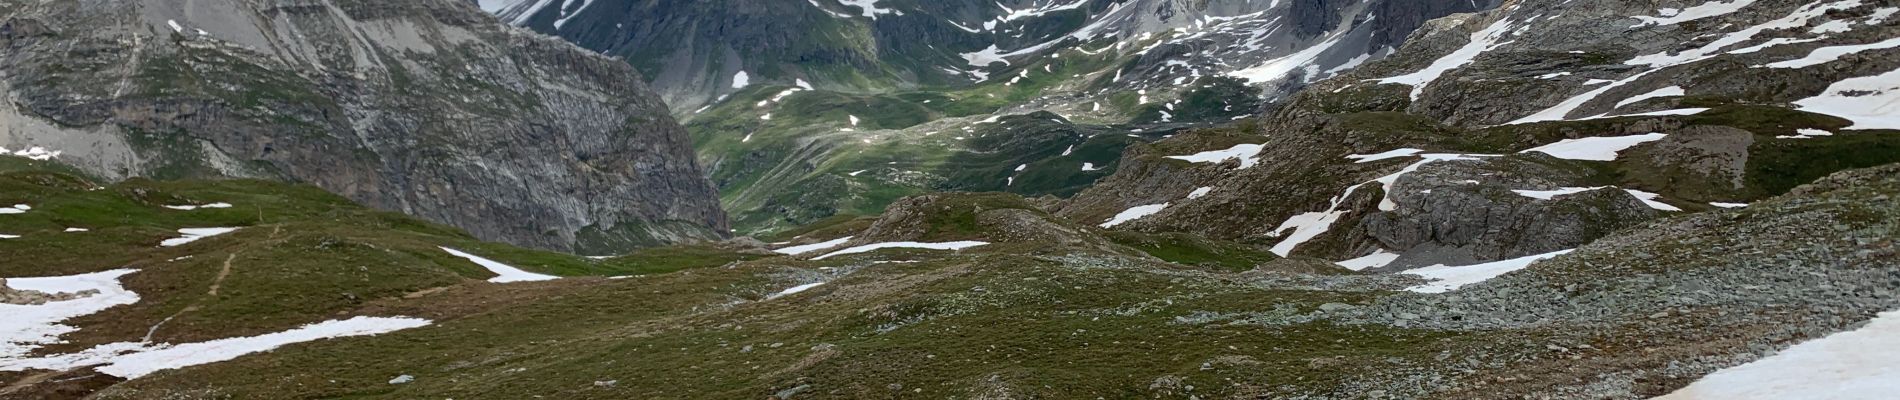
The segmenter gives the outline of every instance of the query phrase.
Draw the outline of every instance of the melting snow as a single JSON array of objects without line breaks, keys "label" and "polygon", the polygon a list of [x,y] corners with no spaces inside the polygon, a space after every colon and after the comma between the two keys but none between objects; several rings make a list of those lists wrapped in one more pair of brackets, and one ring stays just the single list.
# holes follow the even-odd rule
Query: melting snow
[{"label": "melting snow", "polygon": [[862,10],[861,16],[873,19],[876,19],[879,15],[896,13],[899,15],[895,10],[877,7],[877,3],[881,0],[839,0],[840,4],[850,7],[856,7]]},{"label": "melting snow", "polygon": [[[1639,56],[1623,62],[1627,65],[1648,67],[1649,69],[1568,99],[1556,105],[1528,116],[1506,123],[1513,124],[1564,120],[1568,115],[1608,91],[1636,81],[1651,74],[1669,67],[1707,60],[1724,54],[1723,49],[1747,42],[1764,32],[1806,26],[1811,19],[1825,15],[1828,10],[1838,7],[1850,7],[1860,4],[1860,0],[1844,0],[1827,3],[1814,3],[1808,4],[1781,18],[1728,33],[1697,48],[1680,51],[1669,51]],[[1727,53],[1743,53],[1757,51],[1770,45],[1800,41],[1796,39],[1777,38],[1771,39],[1759,46],[1734,50]]]},{"label": "melting snow", "polygon": [[1735,12],[1754,3],[1757,0],[1732,0],[1727,2],[1713,1],[1685,9],[1664,8],[1658,11],[1658,17],[1642,16],[1632,17],[1641,21],[1636,27],[1651,25],[1672,25],[1695,20],[1728,14]]},{"label": "melting snow", "polygon": [[1231,159],[1239,159],[1242,169],[1249,168],[1257,163],[1256,155],[1265,147],[1261,144],[1238,144],[1228,149],[1209,151],[1183,156],[1168,156],[1167,158],[1183,160],[1196,163],[1219,163]]},{"label": "melting snow", "polygon": [[1187,199],[1196,199],[1204,196],[1210,193],[1214,189],[1211,187],[1200,187],[1188,194]]},{"label": "melting snow", "polygon": [[59,156],[64,152],[48,150],[42,147],[30,147],[15,151],[10,151],[3,147],[0,147],[0,155],[9,154],[38,161],[45,161]]},{"label": "melting snow", "polygon": [[231,360],[245,355],[270,351],[286,345],[335,338],[374,335],[429,325],[430,320],[404,317],[356,317],[345,320],[334,320],[308,325],[287,331],[256,336],[231,338],[178,345],[124,342],[99,345],[81,352],[26,359],[0,358],[0,371],[21,371],[31,369],[66,370],[96,365],[99,372],[127,379],[134,379],[159,371]]},{"label": "melting snow", "polygon": [[1628,98],[1618,102],[1614,107],[1619,108],[1627,105],[1654,98],[1683,96],[1685,93],[1684,89],[1679,86],[1670,86]]},{"label": "melting snow", "polygon": [[1848,55],[1855,54],[1863,51],[1885,49],[1900,47],[1900,38],[1893,38],[1882,41],[1868,44],[1835,46],[1817,48],[1803,58],[1766,64],[1765,67],[1776,68],[1802,68],[1834,61]]},{"label": "melting snow", "polygon": [[781,254],[794,255],[836,247],[850,241],[855,236],[849,236],[818,243],[781,248],[773,251]]},{"label": "melting snow", "polygon": [[802,284],[788,288],[774,294],[766,296],[768,300],[802,292],[825,284],[828,282],[814,282],[812,283]]},{"label": "melting snow", "polygon": [[1801,110],[1840,117],[1855,122],[1847,129],[1900,129],[1900,68],[1878,75],[1845,79],[1830,85],[1822,95],[1793,102]]},{"label": "melting snow", "polygon": [[1101,169],[1097,168],[1094,164],[1088,162],[1084,162],[1081,167],[1081,171],[1096,171]]},{"label": "melting snow", "polygon": [[240,229],[235,227],[213,227],[211,228],[184,228],[177,231],[184,235],[178,238],[164,240],[160,244],[161,247],[173,247],[182,245],[196,241],[203,238],[228,233]]},{"label": "melting snow", "polygon": [[1779,135],[1775,138],[1782,139],[1805,139],[1817,137],[1831,136],[1833,133],[1825,130],[1813,129],[1804,129],[1806,128],[1796,130],[1796,135]]},{"label": "melting snow", "polygon": [[1744,208],[1749,205],[1746,203],[1735,203],[1715,202],[1711,202],[1709,205],[1722,208]]},{"label": "melting snow", "polygon": [[1407,288],[1404,290],[1421,293],[1442,293],[1454,290],[1464,286],[1485,281],[1507,273],[1525,268],[1536,262],[1569,253],[1574,250],[1564,250],[1555,252],[1487,263],[1464,266],[1450,266],[1438,265],[1406,271],[1402,274],[1416,275],[1433,281],[1428,283]]},{"label": "melting snow", "polygon": [[0,215],[9,214],[22,214],[32,209],[30,206],[25,204],[17,204],[10,207],[0,207]]},{"label": "melting snow", "polygon": [[64,293],[76,293],[88,290],[98,290],[97,294],[75,299],[35,305],[0,304],[0,333],[0,370],[4,370],[18,358],[45,344],[61,343],[58,336],[78,330],[60,323],[68,319],[93,314],[115,306],[135,303],[140,299],[136,294],[123,288],[120,278],[137,271],[130,269],[119,269],[102,272],[65,276],[20,278],[8,278],[5,286],[18,290],[29,290],[53,294]]},{"label": "melting snow", "polygon": [[[1609,186],[1601,186],[1599,187],[1565,187],[1553,190],[1513,190],[1513,192],[1522,196],[1543,200],[1551,200],[1558,197],[1611,187]],[[1650,207],[1654,209],[1668,211],[1682,211],[1681,209],[1672,205],[1659,201],[1660,194],[1632,189],[1622,189],[1626,192],[1637,198]]]},{"label": "melting snow", "polygon": [[1609,161],[1615,161],[1619,153],[1640,144],[1660,140],[1668,135],[1660,133],[1650,133],[1652,134],[1606,137],[1596,137],[1576,139],[1566,139],[1559,142],[1522,151],[1521,153],[1536,152],[1542,152],[1558,158],[1574,160]]},{"label": "melting snow", "polygon": [[1365,269],[1382,267],[1389,264],[1400,256],[1400,254],[1387,251],[1383,249],[1379,249],[1373,253],[1368,255],[1335,263],[1352,271],[1360,271]]},{"label": "melting snow", "polygon": [[187,210],[185,211],[200,209],[206,209],[229,208],[233,206],[228,203],[218,202],[220,203],[214,203],[202,205],[167,205],[162,207],[177,210]]},{"label": "melting snow", "polygon": [[1398,83],[1412,86],[1411,99],[1417,101],[1425,88],[1438,79],[1445,73],[1472,63],[1478,55],[1508,43],[1499,41],[1512,29],[1512,23],[1507,19],[1502,19],[1482,30],[1471,34],[1466,45],[1441,58],[1419,71],[1409,74],[1378,80],[1382,83]]},{"label": "melting snow", "polygon": [[[1295,71],[1314,66],[1320,55],[1334,46],[1344,37],[1347,32],[1342,31],[1327,38],[1322,42],[1292,54],[1268,61],[1262,64],[1252,67],[1231,72],[1228,75],[1245,80],[1252,83],[1271,82],[1282,78]],[[1310,74],[1305,78],[1309,81],[1315,78]]]},{"label": "melting snow", "polygon": [[745,71],[738,71],[732,79],[732,88],[737,89],[741,89],[750,85],[749,74]]},{"label": "melting snow", "polygon": [[1169,206],[1169,202],[1168,203],[1155,204],[1132,207],[1119,213],[1099,226],[1103,228],[1109,228],[1120,224],[1149,216],[1159,212]]},{"label": "melting snow", "polygon": [[1407,157],[1415,155],[1423,151],[1422,149],[1407,148],[1403,148],[1379,153],[1366,155],[1356,154],[1346,156],[1346,158],[1358,160],[1354,163],[1365,163],[1378,161],[1387,159]]},{"label": "melting snow", "polygon": [[1890,399],[1900,391],[1900,311],[1890,311],[1879,314],[1864,326],[1856,330],[1834,334],[1790,347],[1772,356],[1712,373],[1681,389],[1655,399],[1660,400],[1688,400],[1711,399],[1734,400],[1821,398],[1840,400],[1863,399],[1869,400]]},{"label": "melting snow", "polygon": [[989,243],[978,241],[956,241],[954,242],[931,243],[917,242],[889,242],[864,245],[847,248],[813,258],[813,260],[820,260],[834,256],[863,253],[882,249],[899,248],[906,248],[940,250],[958,250],[985,245]]},{"label": "melting snow", "polygon": [[477,264],[498,275],[489,279],[488,282],[501,283],[532,281],[542,281],[559,279],[555,276],[533,273],[505,264],[450,248],[439,247],[453,256],[461,257]]}]

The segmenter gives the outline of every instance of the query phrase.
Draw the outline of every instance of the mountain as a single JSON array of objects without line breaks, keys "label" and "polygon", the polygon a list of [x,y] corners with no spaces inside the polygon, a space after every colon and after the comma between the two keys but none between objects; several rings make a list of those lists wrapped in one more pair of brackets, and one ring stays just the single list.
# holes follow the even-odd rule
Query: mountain
[{"label": "mountain", "polygon": [[1214,125],[1257,112],[1304,85],[1388,54],[1426,19],[1495,7],[1493,2],[1451,1],[1006,1],[709,1],[687,2],[600,0],[481,3],[507,20],[627,60],[647,74],[692,133],[701,162],[707,166],[739,233],[765,235],[837,215],[875,215],[896,198],[939,191],[1005,191],[1030,196],[1069,196],[1118,168],[1116,157],[1128,145],[1156,140],[1183,128]]},{"label": "mountain", "polygon": [[[467,231],[369,207],[320,187],[276,180],[100,177],[53,147],[7,147],[0,158],[0,316],[0,399],[353,398],[764,398],[785,400],[845,398],[1704,399],[1885,399],[1900,373],[1900,143],[1892,102],[1900,87],[1900,5],[1862,0],[1514,0],[1422,21],[1388,51],[1317,39],[1220,73],[1159,61],[1167,75],[1131,75],[1144,57],[1197,36],[1195,28],[1040,50],[989,65],[983,82],[871,90],[769,78],[678,116],[745,236],[592,258],[489,242]],[[894,0],[799,3],[869,21],[921,13]],[[1291,18],[1343,38],[1386,16],[1371,2],[1332,25]],[[458,10],[590,9],[589,2],[451,3]],[[1087,10],[1228,2],[1013,3]],[[1344,70],[1296,53],[1379,54]],[[1254,11],[1326,4],[1261,0]],[[1246,46],[1185,51],[1205,60]]]},{"label": "mountain", "polygon": [[472,5],[446,0],[400,2],[326,1],[322,2],[125,0],[86,3],[17,1],[0,2],[1,90],[11,101],[0,109],[0,146],[58,152],[58,159],[105,178],[147,177],[168,178],[260,177],[308,182],[370,206],[462,227],[481,238],[590,254],[614,254],[636,246],[724,237],[728,228],[713,191],[691,153],[689,138],[632,67],[563,42],[502,25]]}]

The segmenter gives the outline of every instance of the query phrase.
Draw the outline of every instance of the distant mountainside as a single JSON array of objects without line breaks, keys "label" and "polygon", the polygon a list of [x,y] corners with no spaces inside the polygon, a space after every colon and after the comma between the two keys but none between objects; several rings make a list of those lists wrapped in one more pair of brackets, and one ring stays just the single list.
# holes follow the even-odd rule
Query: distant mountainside
[{"label": "distant mountainside", "polygon": [[897,197],[940,191],[1005,191],[1030,196],[1068,196],[1115,171],[1123,148],[1169,135],[1182,128],[1216,125],[1256,113],[1306,85],[1390,53],[1424,21],[1453,13],[1490,9],[1488,1],[1100,1],[692,1],[483,1],[481,5],[508,20],[626,60],[644,71],[693,133],[696,145],[741,233],[770,233],[837,215],[875,215]]},{"label": "distant mountainside", "polygon": [[620,252],[637,246],[723,237],[729,228],[712,189],[692,155],[688,137],[632,67],[560,41],[505,26],[476,7],[454,0],[281,2],[253,0],[118,0],[83,2],[0,1],[0,91],[9,101],[0,111],[0,146],[60,152],[58,159],[106,178],[265,177],[309,182],[368,205],[459,226],[484,239],[594,254]]},{"label": "distant mountainside", "polygon": [[967,85],[1007,77],[1042,58],[1077,49],[1090,55],[1113,49],[1116,66],[1128,74],[1109,87],[1131,90],[1189,83],[1190,78],[1238,72],[1258,81],[1276,81],[1296,73],[1301,81],[1316,80],[1388,52],[1423,21],[1449,14],[1495,7],[1496,1],[1398,1],[1374,0],[1280,1],[1240,0],[1182,1],[1166,0],[848,0],[771,1],[749,0],[674,1],[612,0],[478,0],[481,6],[509,22],[566,39],[587,48],[627,59],[652,78],[651,83],[677,111],[692,110],[756,84],[790,85],[799,79],[823,89],[857,92]]}]

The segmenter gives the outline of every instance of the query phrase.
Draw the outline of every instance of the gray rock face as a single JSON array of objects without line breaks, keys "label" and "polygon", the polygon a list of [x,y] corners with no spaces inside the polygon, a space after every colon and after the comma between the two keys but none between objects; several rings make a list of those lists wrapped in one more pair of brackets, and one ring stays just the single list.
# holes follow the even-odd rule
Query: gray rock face
[{"label": "gray rock face", "polygon": [[1383,268],[1390,271],[1430,265],[1466,265],[1572,249],[1614,232],[1665,215],[1622,189],[1605,187],[1543,200],[1518,194],[1512,190],[1550,190],[1562,187],[1573,187],[1586,178],[1576,170],[1550,166],[1563,161],[1537,153],[1488,160],[1432,163],[1399,178],[1390,195],[1398,205],[1394,211],[1372,213],[1360,223],[1365,234],[1382,248],[1400,250],[1401,257]]},{"label": "gray rock face", "polygon": [[687,136],[630,66],[559,41],[505,26],[472,5],[452,0],[406,1],[112,0],[85,2],[4,1],[0,18],[0,91],[11,100],[0,116],[0,146],[41,145],[66,152],[60,159],[107,177],[265,177],[309,182],[362,203],[464,228],[479,238],[601,255],[641,245],[723,237],[728,226],[715,194],[694,159]]}]

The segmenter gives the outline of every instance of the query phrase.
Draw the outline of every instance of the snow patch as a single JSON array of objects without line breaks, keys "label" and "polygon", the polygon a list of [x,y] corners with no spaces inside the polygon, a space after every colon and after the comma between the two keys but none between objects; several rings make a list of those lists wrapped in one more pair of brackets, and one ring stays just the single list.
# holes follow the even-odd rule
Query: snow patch
[{"label": "snow patch", "polygon": [[1343,261],[1336,262],[1336,264],[1354,271],[1359,271],[1372,268],[1378,268],[1389,264],[1398,258],[1400,254],[1387,251],[1383,249],[1378,249],[1374,253],[1360,257]]},{"label": "snow patch", "polygon": [[829,249],[841,245],[850,241],[855,236],[849,236],[812,244],[787,247],[773,250],[779,254],[795,255],[820,250]]},{"label": "snow patch", "polygon": [[813,258],[814,261],[841,255],[864,253],[883,249],[900,248],[905,248],[939,250],[958,250],[990,244],[982,241],[957,241],[953,242],[930,243],[920,242],[889,242],[864,245],[847,248]]},{"label": "snow patch", "polygon": [[1423,151],[1422,149],[1408,148],[1402,148],[1374,154],[1356,154],[1348,155],[1344,158],[1358,160],[1354,163],[1366,163],[1395,158],[1407,157],[1415,155]]},{"label": "snow patch", "polygon": [[1239,159],[1241,164],[1240,168],[1245,169],[1254,165],[1258,162],[1256,158],[1259,152],[1264,148],[1264,144],[1239,144],[1227,149],[1209,151],[1183,156],[1167,156],[1167,158],[1182,160],[1197,163],[1220,163],[1230,159]]},{"label": "snow patch", "polygon": [[184,235],[178,238],[168,239],[161,241],[160,247],[174,247],[186,244],[208,237],[224,234],[240,229],[236,227],[212,227],[210,228],[182,228],[177,231]]},{"label": "snow patch", "polygon": [[750,79],[748,73],[745,71],[739,71],[732,77],[732,89],[741,89],[750,85]]},{"label": "snow patch", "polygon": [[1887,311],[1879,314],[1864,326],[1856,330],[1834,334],[1787,348],[1772,356],[1734,367],[1719,370],[1656,400],[1688,400],[1711,399],[1736,400],[1822,398],[1841,400],[1860,399],[1889,399],[1900,392],[1900,311]]},{"label": "snow patch", "polygon": [[788,288],[776,293],[766,296],[768,300],[802,292],[825,284],[828,282],[814,282],[812,283],[802,284]]},{"label": "snow patch", "polygon": [[95,289],[98,294],[67,300],[35,305],[0,304],[0,333],[0,370],[5,370],[20,357],[46,344],[61,343],[58,336],[79,330],[75,327],[59,324],[69,319],[96,313],[115,306],[132,304],[140,300],[136,294],[124,288],[120,280],[124,276],[138,271],[130,269],[118,269],[108,271],[67,276],[12,278],[6,279],[6,286],[16,290],[27,290],[55,294],[73,294]]},{"label": "snow patch", "polygon": [[1378,82],[1404,84],[1412,86],[1411,99],[1417,101],[1425,88],[1449,71],[1472,63],[1478,55],[1510,42],[1500,42],[1513,26],[1509,19],[1501,19],[1484,29],[1471,34],[1466,45],[1439,59],[1422,69],[1410,74],[1381,79]]},{"label": "snow patch", "polygon": [[1536,262],[1569,253],[1575,250],[1565,250],[1555,252],[1487,263],[1464,266],[1453,266],[1437,265],[1406,271],[1402,273],[1434,280],[1429,283],[1407,288],[1404,290],[1421,293],[1442,293],[1454,290],[1464,286],[1485,281],[1507,273],[1525,268]]},{"label": "snow patch", "polygon": [[1628,98],[1618,102],[1614,107],[1619,108],[1627,105],[1654,98],[1669,97],[1676,97],[1685,95],[1685,90],[1679,86],[1670,86]]},{"label": "snow patch", "polygon": [[1868,44],[1835,46],[1816,48],[1803,58],[1766,64],[1765,66],[1771,68],[1802,68],[1834,61],[1848,55],[1870,50],[1888,49],[1900,46],[1900,38],[1893,38],[1882,41]]},{"label": "snow patch", "polygon": [[14,151],[10,151],[3,147],[0,147],[0,155],[10,154],[16,156],[38,161],[43,161],[58,157],[64,152],[48,150],[42,147],[36,146]]},{"label": "snow patch", "polygon": [[1806,139],[1818,137],[1830,136],[1834,133],[1824,130],[1803,128],[1796,131],[1796,135],[1779,135],[1775,138],[1782,139]]},{"label": "snow patch", "polygon": [[1607,161],[1615,161],[1619,153],[1637,145],[1660,140],[1668,135],[1660,133],[1651,134],[1623,136],[1580,138],[1582,139],[1567,139],[1554,143],[1522,151],[1519,153],[1540,152],[1559,158],[1574,160]]},{"label": "snow patch", "polygon": [[1800,110],[1830,115],[1850,120],[1855,124],[1846,129],[1900,129],[1900,68],[1878,75],[1845,79],[1831,85],[1821,95],[1793,102]]},{"label": "snow patch", "polygon": [[200,205],[166,205],[162,207],[175,210],[182,210],[187,211],[199,209],[210,209],[229,208],[233,206],[228,203],[219,202],[215,203]]},{"label": "snow patch", "polygon": [[80,352],[28,359],[0,358],[0,371],[21,371],[30,369],[53,370],[66,370],[96,365],[99,372],[127,379],[134,379],[160,371],[231,360],[246,355],[270,351],[286,345],[327,339],[358,336],[369,336],[430,325],[431,320],[403,317],[371,317],[361,316],[345,320],[334,320],[307,325],[287,331],[256,336],[231,338],[177,345],[123,342],[100,345]]},{"label": "snow patch", "polygon": [[466,259],[479,265],[498,275],[489,279],[488,282],[501,283],[532,281],[543,281],[559,279],[555,276],[533,273],[505,264],[457,250],[445,247],[438,247],[452,255]]},{"label": "snow patch", "polygon": [[1121,212],[1099,226],[1103,228],[1108,228],[1155,214],[1163,210],[1170,205],[1167,203],[1161,203],[1132,207]]},{"label": "snow patch", "polygon": [[1757,0],[1733,0],[1725,2],[1714,1],[1685,9],[1664,8],[1658,11],[1658,16],[1635,16],[1640,22],[1633,27],[1639,27],[1651,25],[1673,25],[1685,22],[1733,13],[1754,3]]}]

